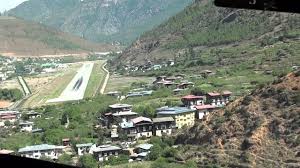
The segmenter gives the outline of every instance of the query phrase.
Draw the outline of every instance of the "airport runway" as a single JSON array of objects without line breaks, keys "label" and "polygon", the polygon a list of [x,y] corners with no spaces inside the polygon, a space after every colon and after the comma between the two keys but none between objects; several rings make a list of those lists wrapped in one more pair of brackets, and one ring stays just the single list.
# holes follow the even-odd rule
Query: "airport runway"
[{"label": "airport runway", "polygon": [[58,98],[48,100],[47,103],[60,102],[69,101],[80,100],[84,98],[85,91],[88,84],[88,83],[91,73],[93,69],[94,63],[84,63],[82,67],[77,71],[77,73],[72,80]]}]

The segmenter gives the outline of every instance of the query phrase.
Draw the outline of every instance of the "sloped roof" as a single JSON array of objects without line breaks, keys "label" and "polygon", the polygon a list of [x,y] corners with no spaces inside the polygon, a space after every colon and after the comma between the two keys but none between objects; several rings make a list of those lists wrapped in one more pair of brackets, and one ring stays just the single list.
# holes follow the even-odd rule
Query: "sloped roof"
[{"label": "sloped roof", "polygon": [[101,146],[100,146],[93,150],[95,152],[99,152],[110,151],[121,150],[121,148],[117,146],[105,145]]},{"label": "sloped roof", "polygon": [[132,107],[132,105],[126,104],[112,104],[114,105],[109,105],[110,108],[128,108]]},{"label": "sloped roof", "polygon": [[143,121],[149,122],[153,122],[152,121],[150,118],[142,117],[139,117],[135,118],[131,120],[133,123],[134,124],[136,124]]},{"label": "sloped roof", "polygon": [[227,90],[225,91],[223,91],[223,95],[231,95],[233,93]]},{"label": "sloped roof", "polygon": [[40,144],[42,145],[27,146],[18,150],[19,153],[27,152],[36,151],[51,150],[58,149],[62,149],[66,147],[60,146],[51,145],[45,144]]},{"label": "sloped roof", "polygon": [[208,92],[207,94],[210,96],[214,97],[215,96],[220,96],[221,94],[217,92]]},{"label": "sloped roof", "polygon": [[93,145],[93,143],[88,143],[84,144],[76,144],[77,149],[78,148],[83,147],[88,147]]},{"label": "sloped roof", "polygon": [[206,97],[202,96],[190,95],[188,95],[181,98],[184,99],[203,99]]},{"label": "sloped roof", "polygon": [[210,105],[200,105],[195,107],[197,108],[195,109],[200,110],[208,109],[212,109],[216,108],[216,106]]},{"label": "sloped roof", "polygon": [[159,118],[153,118],[153,123],[166,122],[172,122],[175,120],[171,117],[161,117]]},{"label": "sloped roof", "polygon": [[188,107],[161,107],[163,108],[158,108],[157,110],[157,114],[166,115],[173,115],[185,113],[191,112],[195,111],[195,110],[187,108]]},{"label": "sloped roof", "polygon": [[140,148],[146,150],[150,150],[150,148],[154,145],[150,144],[139,144],[141,145],[137,145],[136,148]]}]

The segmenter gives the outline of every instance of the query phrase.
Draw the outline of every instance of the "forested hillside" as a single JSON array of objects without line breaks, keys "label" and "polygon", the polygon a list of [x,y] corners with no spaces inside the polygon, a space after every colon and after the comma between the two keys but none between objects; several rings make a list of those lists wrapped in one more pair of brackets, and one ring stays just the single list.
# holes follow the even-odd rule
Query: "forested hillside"
[{"label": "forested hillside", "polygon": [[253,91],[249,94],[231,103],[224,109],[214,112],[203,122],[199,122],[193,127],[182,132],[177,139],[177,144],[193,145],[182,154],[187,158],[198,158],[198,167],[204,167],[210,165],[215,165],[223,167],[300,167],[299,151],[300,139],[299,135],[300,107],[300,71],[288,74],[287,76],[275,80],[272,84],[264,86]]},{"label": "forested hillside", "polygon": [[0,54],[10,56],[35,56],[46,55],[69,54],[75,54],[88,53],[92,51],[104,52],[111,51],[115,51],[119,50],[117,47],[110,45],[90,42],[81,38],[72,36],[72,35],[35,23],[26,21],[12,17],[0,16]]},{"label": "forested hillside", "polygon": [[185,60],[187,55],[185,51],[193,49],[194,54],[192,56],[197,59],[202,56],[201,52],[213,49],[222,49],[226,47],[232,47],[241,46],[244,44],[251,44],[263,47],[269,44],[270,41],[282,41],[283,37],[291,39],[299,37],[300,17],[296,14],[277,13],[271,12],[231,9],[215,7],[212,0],[198,0],[178,14],[156,28],[143,34],[140,38],[129,47],[125,51],[117,60],[123,60],[118,64],[126,64],[139,65],[144,64],[148,59],[157,63],[169,59]]},{"label": "forested hillside", "polygon": [[62,31],[77,35],[86,39],[98,42],[120,42],[123,44],[129,44],[145,31],[149,30],[180,11],[194,0],[81,0],[30,0],[7,12],[11,15],[37,22],[60,29]]}]

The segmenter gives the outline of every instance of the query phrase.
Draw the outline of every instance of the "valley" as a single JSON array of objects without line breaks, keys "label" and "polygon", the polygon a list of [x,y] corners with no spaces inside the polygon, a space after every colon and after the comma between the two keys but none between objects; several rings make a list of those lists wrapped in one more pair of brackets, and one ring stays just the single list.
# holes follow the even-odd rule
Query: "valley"
[{"label": "valley", "polygon": [[[212,0],[177,1],[161,0],[102,0],[98,1],[54,0],[30,0],[3,14],[8,16],[0,16],[0,39],[4,43],[0,49],[0,111],[0,154],[5,153],[81,167],[92,168],[105,167],[112,168],[127,167],[136,168],[143,167],[148,168],[247,167],[300,167],[299,115],[300,107],[300,18],[298,14],[223,8],[215,7]],[[23,20],[11,16],[20,16]]]}]

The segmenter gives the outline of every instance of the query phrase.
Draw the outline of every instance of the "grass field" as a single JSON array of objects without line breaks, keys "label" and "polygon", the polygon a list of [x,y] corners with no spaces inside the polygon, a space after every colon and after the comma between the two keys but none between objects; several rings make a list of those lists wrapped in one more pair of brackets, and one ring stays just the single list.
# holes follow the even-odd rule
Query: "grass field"
[{"label": "grass field", "polygon": [[85,96],[83,97],[92,97],[96,95],[99,90],[100,85],[101,85],[104,78],[105,74],[102,68],[103,64],[104,66],[105,61],[96,61],[93,68],[88,84],[85,92]]},{"label": "grass field", "polygon": [[114,91],[119,91],[124,89],[130,87],[132,83],[137,82],[142,82],[151,83],[155,80],[154,79],[153,77],[132,77],[122,76],[112,75],[108,82],[107,88],[106,88],[105,92]]},{"label": "grass field", "polygon": [[[41,83],[40,84],[39,89],[35,89],[35,91],[31,97],[26,100],[22,107],[24,108],[28,108],[37,107],[45,104],[45,102],[49,99],[55,98],[58,97],[72,79],[82,64],[81,63],[77,63],[71,65],[65,70],[52,75],[56,76],[52,79],[50,81],[48,76],[46,80]],[[31,80],[37,80],[33,78],[27,78],[26,81],[29,85],[30,88],[34,87],[37,85],[33,85]],[[40,81],[46,78],[45,77],[37,76],[36,77],[36,78],[40,78]]]}]

